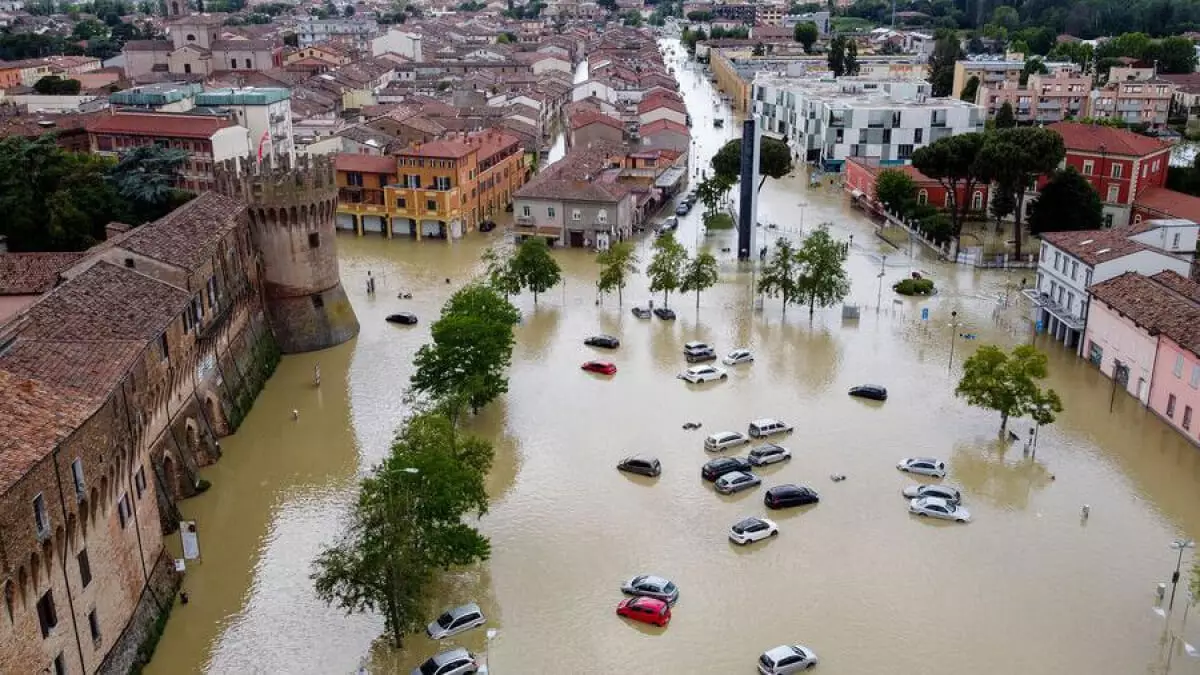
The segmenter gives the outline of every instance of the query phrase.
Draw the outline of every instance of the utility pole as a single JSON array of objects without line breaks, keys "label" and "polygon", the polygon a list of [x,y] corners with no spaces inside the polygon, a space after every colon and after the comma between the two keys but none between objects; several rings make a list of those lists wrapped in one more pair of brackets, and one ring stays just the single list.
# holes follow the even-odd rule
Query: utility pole
[{"label": "utility pole", "polygon": [[1177,565],[1172,577],[1172,589],[1167,612],[1169,617],[1172,610],[1178,583],[1180,576],[1180,569],[1184,550],[1194,547],[1195,543],[1193,539],[1177,538],[1171,543],[1170,547],[1178,549]]},{"label": "utility pole", "polygon": [[957,317],[957,311],[952,311],[952,320],[950,326],[952,330],[948,366],[948,373],[952,370],[953,357],[954,353],[955,341],[958,326]]},{"label": "utility pole", "polygon": [[885,275],[885,267],[887,256],[883,255],[881,258],[881,267],[878,276],[877,308],[877,314],[880,310],[881,300],[882,284],[883,278]]}]

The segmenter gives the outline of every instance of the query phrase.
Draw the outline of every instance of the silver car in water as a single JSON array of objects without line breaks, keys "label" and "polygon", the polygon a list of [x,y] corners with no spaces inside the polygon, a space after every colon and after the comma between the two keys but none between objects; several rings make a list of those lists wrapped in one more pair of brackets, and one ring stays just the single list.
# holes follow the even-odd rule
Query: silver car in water
[{"label": "silver car in water", "polygon": [[474,603],[470,603],[447,610],[427,626],[427,634],[434,639],[440,639],[452,636],[483,625],[486,620],[479,606]]}]

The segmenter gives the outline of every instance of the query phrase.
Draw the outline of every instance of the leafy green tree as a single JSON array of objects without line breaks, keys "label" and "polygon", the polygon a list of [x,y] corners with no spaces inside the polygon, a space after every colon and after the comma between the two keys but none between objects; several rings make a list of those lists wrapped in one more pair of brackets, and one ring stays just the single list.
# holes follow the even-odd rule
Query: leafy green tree
[{"label": "leafy green tree", "polygon": [[957,254],[961,232],[977,186],[986,184],[989,177],[986,166],[980,159],[980,154],[986,138],[982,133],[967,133],[942,138],[913,152],[912,164],[925,175],[936,180],[946,190],[952,235],[955,241],[955,250]]},{"label": "leafy green tree", "polygon": [[858,52],[857,47],[857,42],[852,39],[848,39],[846,49],[843,65],[845,75],[852,76],[857,76],[860,71],[860,65],[857,59]]},{"label": "leafy green tree", "polygon": [[536,306],[539,294],[561,282],[561,268],[551,253],[545,239],[538,237],[527,237],[520,245],[512,261],[512,269],[523,288],[529,289],[533,294]]},{"label": "leafy green tree", "polygon": [[800,285],[801,263],[797,251],[787,239],[779,238],[771,255],[764,266],[758,279],[758,292],[771,297],[782,297],[782,315],[786,316],[787,306],[800,300],[802,296]]},{"label": "leafy green tree", "polygon": [[387,632],[396,648],[401,646],[404,635],[422,631],[437,571],[486,560],[490,555],[490,543],[467,519],[484,515],[489,507],[484,480],[493,460],[493,449],[488,441],[461,435],[445,416],[426,411],[411,418],[395,440],[387,457],[360,481],[360,491],[341,539],[317,555],[311,576],[318,597],[350,613],[382,612]]},{"label": "leafy green tree", "polygon": [[1015,207],[1014,230],[1015,256],[1020,259],[1023,227],[1024,201],[1027,189],[1038,176],[1054,171],[1066,155],[1062,137],[1050,129],[1039,127],[1018,127],[998,130],[987,136],[979,154],[981,173],[988,176],[997,184],[995,189],[1011,191]]},{"label": "leafy green tree", "polygon": [[690,258],[684,267],[681,276],[679,289],[681,293],[696,291],[696,308],[699,309],[700,299],[700,293],[714,286],[719,281],[719,272],[717,260],[710,252],[700,252],[695,256]]},{"label": "leafy green tree", "polygon": [[1030,206],[1028,220],[1030,232],[1038,236],[1043,232],[1101,229],[1103,217],[1101,200],[1091,183],[1072,166],[1062,170],[1056,171]]},{"label": "leafy green tree", "polygon": [[1048,70],[1041,58],[1034,57],[1027,60],[1024,65],[1019,80],[1020,86],[1026,86],[1030,75],[1035,73],[1040,74],[1047,74]]},{"label": "leafy green tree", "polygon": [[1197,56],[1193,42],[1189,39],[1181,36],[1174,36],[1163,39],[1157,46],[1157,64],[1159,72],[1172,74],[1177,73],[1190,73],[1196,71]]},{"label": "leafy green tree", "polygon": [[810,21],[796,23],[793,30],[793,35],[794,41],[801,44],[806,54],[811,54],[813,45],[819,37],[819,31],[817,25]]},{"label": "leafy green tree", "polygon": [[847,250],[830,235],[828,225],[822,224],[806,238],[796,253],[797,259],[801,264],[798,285],[800,297],[807,299],[811,318],[817,306],[824,308],[842,301],[850,291],[849,280],[845,268]]},{"label": "leafy green tree", "polygon": [[[760,191],[767,177],[779,179],[790,173],[793,169],[791,152],[786,143],[768,136],[761,136],[759,166],[761,178],[758,188]],[[741,169],[741,153],[742,139],[734,139],[727,142],[710,161],[715,175],[726,179],[731,186],[739,180]]]},{"label": "leafy green tree", "polygon": [[500,251],[490,247],[484,251],[481,257],[486,266],[486,277],[490,285],[499,292],[503,294],[506,299],[521,292],[522,288],[521,279],[514,268],[512,255],[510,251]]},{"label": "leafy green tree", "polygon": [[958,34],[953,30],[939,29],[936,34],[935,46],[929,61],[929,69],[932,94],[936,97],[944,97],[952,95],[953,79],[955,63],[963,57]]},{"label": "leafy green tree", "polygon": [[846,74],[846,59],[847,39],[843,36],[837,35],[828,43],[827,64],[829,68],[833,73],[835,77],[840,77]]},{"label": "leafy green tree", "polygon": [[598,285],[600,292],[610,292],[615,289],[618,295],[619,307],[623,304],[622,292],[630,276],[637,273],[639,260],[631,241],[621,241],[613,244],[607,249],[598,253],[596,260],[601,267]]},{"label": "leafy green tree", "polygon": [[597,5],[605,10],[610,13],[614,13],[618,11],[618,5],[616,0],[597,0]]},{"label": "leafy green tree", "polygon": [[1010,31],[1017,29],[1020,24],[1020,18],[1016,9],[1012,6],[1002,5],[995,8],[992,15],[991,23],[995,25],[1000,26]]},{"label": "leafy green tree", "polygon": [[970,103],[974,103],[976,98],[980,82],[978,76],[972,75],[967,81],[960,93],[960,99]]},{"label": "leafy green tree", "polygon": [[732,187],[733,183],[726,174],[715,174],[698,183],[696,190],[697,199],[705,206],[705,215],[710,215],[716,212],[721,200]]},{"label": "leafy green tree", "polygon": [[1005,101],[997,112],[994,121],[994,125],[996,129],[1009,129],[1017,126],[1017,122],[1015,112],[1011,102]]},{"label": "leafy green tree", "polygon": [[59,76],[52,75],[43,77],[34,84],[34,89],[38,94],[47,95],[62,95],[71,96],[78,95],[81,89],[81,81],[73,79],[64,79]]},{"label": "leafy green tree", "polygon": [[1014,194],[1008,190],[994,190],[990,197],[989,213],[996,221],[997,231],[999,228],[1000,222],[1015,212],[1016,207]]},{"label": "leafy green tree", "polygon": [[664,293],[663,306],[667,308],[670,292],[679,289],[685,264],[688,256],[686,250],[676,239],[673,232],[666,232],[656,239],[653,246],[654,254],[647,268],[647,274],[650,280],[650,291],[654,293],[660,291]]},{"label": "leafy green tree", "polygon": [[875,186],[875,199],[889,211],[904,217],[916,202],[917,190],[916,182],[905,172],[898,169],[885,169],[880,172],[876,179]]},{"label": "leafy green tree", "polygon": [[984,345],[963,363],[963,375],[955,391],[956,396],[964,398],[969,405],[996,411],[1001,415],[999,434],[1004,435],[1010,417],[1020,417],[1037,411],[1039,421],[1053,422],[1053,414],[1063,410],[1058,395],[1051,389],[1043,391],[1036,382],[1047,376],[1047,356],[1029,344],[1015,347],[1010,354],[993,345]]},{"label": "leafy green tree", "polygon": [[118,162],[109,172],[109,177],[121,196],[133,203],[136,211],[143,215],[144,221],[155,219],[164,215],[168,209],[163,208],[185,199],[175,187],[179,183],[181,170],[189,155],[188,151],[154,146],[140,146],[123,153]]},{"label": "leafy green tree", "polygon": [[511,362],[511,355],[514,342],[513,328],[520,320],[519,312],[495,289],[485,284],[472,284],[454,293],[443,308],[442,315],[431,327],[433,342],[422,346],[414,357],[415,372],[412,378],[413,392],[438,400],[464,401],[476,411],[508,390],[506,371]]},{"label": "leafy green tree", "polygon": [[95,38],[101,38],[109,36],[109,27],[105,24],[94,19],[86,19],[75,24],[72,33],[72,37],[77,40],[89,40]]}]

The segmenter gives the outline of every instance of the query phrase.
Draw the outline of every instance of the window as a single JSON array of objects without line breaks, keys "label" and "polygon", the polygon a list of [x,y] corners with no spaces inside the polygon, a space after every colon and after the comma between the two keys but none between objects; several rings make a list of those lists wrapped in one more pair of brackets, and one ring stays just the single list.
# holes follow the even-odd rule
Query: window
[{"label": "window", "polygon": [[1043,244],[1040,251],[1040,261],[1044,262],[1047,256],[1048,246]]},{"label": "window", "polygon": [[1193,365],[1190,378],[1190,386],[1194,389],[1200,388],[1200,365]]},{"label": "window", "polygon": [[231,59],[231,69],[237,69],[237,60],[235,59]]},{"label": "window", "polygon": [[451,178],[444,176],[438,176],[434,178],[434,187],[436,190],[445,191],[451,189]]},{"label": "window", "polygon": [[138,470],[134,478],[136,496],[139,500],[141,498],[146,488],[146,483],[144,467],[139,466]]},{"label": "window", "polygon": [[573,209],[571,217],[572,221],[580,221],[582,218],[582,214],[580,209]]},{"label": "window", "polygon": [[1176,404],[1176,396],[1173,394],[1169,394],[1166,409],[1166,414],[1169,418],[1173,418],[1174,413]]},{"label": "window", "polygon": [[36,530],[39,540],[46,538],[50,533],[50,526],[48,514],[46,510],[45,499],[42,493],[38,493],[33,500],[33,506]]},{"label": "window", "polygon": [[1181,234],[1179,233],[1174,233],[1172,240],[1172,249],[1178,249],[1180,244]]},{"label": "window", "polygon": [[1071,277],[1072,281],[1077,280],[1078,265],[1078,261],[1071,261]]},{"label": "window", "polygon": [[976,191],[972,198],[972,204],[971,208],[975,211],[980,211],[983,207],[983,195],[982,191]]},{"label": "window", "polygon": [[1085,270],[1085,288],[1091,285],[1092,277],[1092,270]]},{"label": "window", "polygon": [[319,232],[313,232],[308,234],[308,243],[310,248],[318,248],[320,244],[320,236]]},{"label": "window", "polygon": [[1185,406],[1181,424],[1182,428],[1186,430],[1190,430],[1191,421],[1192,413],[1192,408],[1189,406]]},{"label": "window", "polygon": [[1176,359],[1173,368],[1173,373],[1177,378],[1181,378],[1184,365],[1184,358],[1181,353],[1176,355]]},{"label": "window", "polygon": [[554,207],[547,207],[547,214],[549,218],[554,218],[556,217],[556,213]]},{"label": "window", "polygon": [[51,630],[57,626],[57,618],[54,601],[51,589],[48,589],[39,599],[36,606],[42,637],[44,638],[48,637]]},{"label": "window", "polygon": [[191,64],[185,62],[184,67],[184,73],[187,74],[191,74],[192,70],[191,68]]},{"label": "window", "polygon": [[67,675],[67,669],[64,655],[60,652],[54,659],[53,665],[54,669],[54,675]]},{"label": "window", "polygon": [[1114,202],[1118,201],[1119,197],[1120,186],[1116,185],[1110,185],[1107,190],[1107,202]]},{"label": "window", "polygon": [[915,145],[923,142],[923,129],[917,127],[914,131],[914,135],[913,139]]},{"label": "window", "polygon": [[73,479],[77,500],[81,500],[85,498],[85,489],[84,476],[81,458],[76,458],[71,465]]},{"label": "window", "polygon": [[921,189],[918,193],[917,198],[917,202],[919,205],[923,205],[927,204],[928,200],[928,193],[926,189]]},{"label": "window", "polygon": [[167,360],[169,357],[169,345],[167,333],[164,333],[159,336],[158,342],[162,360]]},{"label": "window", "polygon": [[188,34],[186,37],[186,41],[191,42],[197,41],[196,40],[196,38],[194,34]]},{"label": "window", "polygon": [[132,514],[130,504],[127,493],[121,496],[118,502],[118,514],[121,528],[125,528]]},{"label": "window", "polygon": [[1122,165],[1114,163],[1111,168],[1111,177],[1118,179],[1122,177]]},{"label": "window", "polygon": [[407,207],[406,203],[406,199],[401,197],[396,199],[396,207],[399,209],[406,209]]},{"label": "window", "polygon": [[1113,226],[1113,213],[1104,213],[1104,228],[1107,229]]},{"label": "window", "polygon": [[597,222],[602,224],[607,223],[607,209],[600,209],[597,213]]},{"label": "window", "polygon": [[897,151],[898,159],[910,159],[914,149],[913,144],[900,144]]},{"label": "window", "polygon": [[321,295],[317,294],[312,296],[312,303],[315,308],[323,308],[324,303]]},{"label": "window", "polygon": [[1082,167],[1082,174],[1088,176],[1093,175],[1094,167],[1094,160],[1084,160]]},{"label": "window", "polygon": [[531,207],[528,205],[524,205],[522,208],[522,215],[525,217],[531,217]]},{"label": "window", "polygon": [[95,609],[92,609],[88,614],[88,621],[91,637],[94,643],[99,643],[101,639],[100,628]]},{"label": "window", "polygon": [[133,258],[124,258],[124,266],[131,269],[135,268],[136,264]]},{"label": "window", "polygon": [[1054,269],[1059,270],[1062,257],[1060,252],[1056,251],[1054,261]]},{"label": "window", "polygon": [[350,186],[359,187],[363,187],[363,178],[361,172],[347,172],[347,184]]},{"label": "window", "polygon": [[86,549],[82,549],[77,555],[77,561],[79,569],[80,579],[82,588],[86,588],[90,583],[92,576],[90,569],[90,561]]},{"label": "window", "polygon": [[252,68],[251,60],[249,59],[245,59],[245,68],[250,69]]},{"label": "window", "polygon": [[436,200],[432,199],[427,199],[426,207],[427,211],[437,211],[438,206]]},{"label": "window", "polygon": [[1067,308],[1068,312],[1073,311],[1074,294],[1071,292],[1067,292]]}]

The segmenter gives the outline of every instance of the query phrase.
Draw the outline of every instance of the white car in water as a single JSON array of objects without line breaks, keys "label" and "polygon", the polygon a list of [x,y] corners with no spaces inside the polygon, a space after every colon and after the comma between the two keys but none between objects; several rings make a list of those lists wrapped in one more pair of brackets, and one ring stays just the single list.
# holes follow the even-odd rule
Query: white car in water
[{"label": "white car in water", "polygon": [[713,380],[722,380],[727,379],[727,373],[723,369],[708,365],[689,367],[685,372],[678,375],[677,377],[691,383],[702,383]]},{"label": "white car in water", "polygon": [[744,545],[778,535],[779,530],[775,522],[765,518],[750,517],[742,520],[732,526],[729,533],[730,540],[740,545]]},{"label": "white car in water", "polygon": [[948,486],[940,485],[912,485],[902,490],[903,496],[911,500],[926,497],[936,497],[956,504],[962,501],[960,492],[956,489]]},{"label": "white car in water", "polygon": [[730,366],[751,363],[755,360],[753,354],[750,350],[738,348],[732,351],[722,360],[723,363]]},{"label": "white car in water", "polygon": [[943,478],[946,474],[945,462],[932,458],[908,458],[901,461],[897,466],[898,469],[905,472],[929,476],[936,478]]},{"label": "white car in water", "polygon": [[970,521],[970,514],[966,509],[959,505],[937,497],[925,497],[910,500],[909,512],[920,516],[931,517],[964,523]]},{"label": "white car in water", "polygon": [[759,657],[758,672],[762,675],[792,675],[812,668],[818,664],[819,660],[816,654],[807,647],[799,645],[781,645],[765,652]]}]

